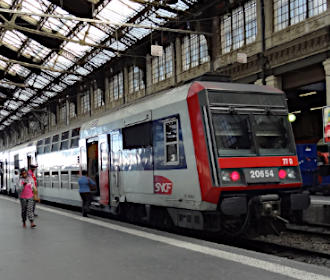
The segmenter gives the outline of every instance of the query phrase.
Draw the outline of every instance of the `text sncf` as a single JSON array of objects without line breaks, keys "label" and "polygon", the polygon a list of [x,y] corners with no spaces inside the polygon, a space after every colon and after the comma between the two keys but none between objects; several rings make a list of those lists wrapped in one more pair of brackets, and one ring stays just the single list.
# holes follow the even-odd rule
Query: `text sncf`
[{"label": "text sncf", "polygon": [[161,176],[154,176],[154,193],[157,194],[162,194],[171,195],[172,193],[173,186],[173,182],[168,179],[168,178]]}]

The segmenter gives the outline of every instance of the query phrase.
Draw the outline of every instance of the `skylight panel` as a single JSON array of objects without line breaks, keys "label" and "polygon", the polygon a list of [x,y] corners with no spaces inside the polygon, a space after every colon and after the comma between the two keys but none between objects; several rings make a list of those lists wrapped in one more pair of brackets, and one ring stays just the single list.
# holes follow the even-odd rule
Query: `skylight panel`
[{"label": "skylight panel", "polygon": [[5,2],[11,6],[13,4],[14,0],[3,0],[1,1]]},{"label": "skylight panel", "polygon": [[28,107],[24,107],[20,108],[20,111],[25,114],[31,111],[32,109],[30,106]]},{"label": "skylight panel", "polygon": [[85,46],[77,43],[69,42],[63,47],[63,48],[68,51],[74,54],[75,56],[80,57],[84,56],[86,53],[92,49],[93,48],[89,46]]},{"label": "skylight panel", "polygon": [[174,13],[161,8],[157,10],[157,14],[164,17],[170,18],[174,18],[178,15]]},{"label": "skylight panel", "polygon": [[44,66],[45,66],[53,68],[57,70],[65,70],[72,66],[75,63],[60,55],[56,54],[56,55],[52,57],[49,61],[44,64]]},{"label": "skylight panel", "polygon": [[20,76],[26,78],[31,72],[30,70],[18,64],[14,64],[10,67],[10,71],[12,71],[16,73]]},{"label": "skylight panel", "polygon": [[119,51],[123,51],[127,49],[127,46],[122,43],[120,41],[116,41],[114,42],[108,46],[114,49]]},{"label": "skylight panel", "polygon": [[13,101],[9,103],[7,107],[8,108],[12,110],[16,110],[20,105],[16,102],[13,102]]},{"label": "skylight panel", "polygon": [[96,67],[100,67],[101,66],[111,59],[111,57],[110,57],[104,52],[100,52],[100,53],[93,57],[89,62],[94,64],[98,66]]},{"label": "skylight panel", "polygon": [[90,73],[92,72],[86,69],[87,68],[80,67],[76,69],[76,72],[81,75],[85,76],[89,74]]},{"label": "skylight panel", "polygon": [[0,55],[0,69],[5,69],[6,68],[8,64],[3,60],[6,59],[6,58]]},{"label": "skylight panel", "polygon": [[28,90],[23,90],[19,93],[18,98],[21,100],[26,101],[34,95],[32,93],[27,91]]},{"label": "skylight panel", "polygon": [[8,116],[10,113],[6,110],[2,109],[1,111],[0,109],[0,114],[3,116]]},{"label": "skylight panel", "polygon": [[64,90],[66,88],[61,86],[57,84],[53,86],[52,89],[53,90],[56,92],[60,92]]},{"label": "skylight panel", "polygon": [[131,28],[133,29],[129,31],[129,35],[130,34],[135,37],[139,39],[141,39],[147,35],[150,34],[151,30],[150,29],[138,28]]},{"label": "skylight panel", "polygon": [[73,75],[67,75],[62,81],[70,85],[72,85],[78,81],[79,81],[83,78]]},{"label": "skylight panel", "polygon": [[39,104],[40,105],[47,101],[47,98],[45,96],[41,96],[36,98],[35,97],[34,102]]},{"label": "skylight panel", "polygon": [[33,86],[37,88],[41,89],[48,85],[49,84],[49,80],[39,75],[34,82]]},{"label": "skylight panel", "polygon": [[[1,87],[5,88],[14,89],[16,88],[16,86],[11,84],[11,82],[7,79],[4,79],[0,80]],[[7,97],[6,95],[5,97]]]},{"label": "skylight panel", "polygon": [[[99,29],[91,25],[86,25],[77,35],[78,38],[80,38],[80,40],[85,39],[86,42],[96,44],[104,40],[104,39],[109,36],[106,33]],[[87,31],[87,36],[86,34]]]},{"label": "skylight panel", "polygon": [[183,11],[188,9],[190,7],[183,2],[184,1],[179,0],[176,4],[168,5],[171,7],[175,9]]},{"label": "skylight panel", "polygon": [[108,20],[119,23],[125,22],[130,18],[138,11],[142,10],[144,7],[143,5],[133,2],[125,0],[113,0],[109,2],[109,4],[102,10],[101,10],[97,16],[98,19],[104,20]]},{"label": "skylight panel", "polygon": [[45,94],[43,95],[49,98],[50,98],[55,96],[59,93],[51,91],[46,91],[42,93]]},{"label": "skylight panel", "polygon": [[[78,21],[67,20],[62,18],[49,18],[45,21],[44,26],[52,30],[58,32],[63,35],[67,35],[71,30],[78,22]],[[56,7],[54,14],[58,15],[69,16],[71,15],[60,7]]]},{"label": "skylight panel", "polygon": [[32,57],[33,61],[35,62],[39,62],[43,60],[51,51],[51,50],[45,47],[36,41],[31,39],[30,39],[28,44],[27,45],[24,49],[22,53],[27,57]]},{"label": "skylight panel", "polygon": [[[50,6],[50,3],[46,0],[44,0],[42,1],[44,5],[42,6],[39,1],[33,0],[25,0],[23,1],[22,2],[22,11],[27,12],[36,13],[40,14],[41,13],[45,13],[48,5],[49,6]],[[33,15],[28,17],[31,17],[38,21],[40,20],[40,17],[35,15]],[[45,11],[42,9],[43,7],[45,10]],[[46,1],[49,4],[47,5]],[[45,6],[46,4],[47,6]]]},{"label": "skylight panel", "polygon": [[13,47],[17,50],[21,47],[23,43],[27,38],[25,35],[17,31],[13,31],[7,30],[9,31],[6,31],[2,39],[2,41],[8,45]]}]

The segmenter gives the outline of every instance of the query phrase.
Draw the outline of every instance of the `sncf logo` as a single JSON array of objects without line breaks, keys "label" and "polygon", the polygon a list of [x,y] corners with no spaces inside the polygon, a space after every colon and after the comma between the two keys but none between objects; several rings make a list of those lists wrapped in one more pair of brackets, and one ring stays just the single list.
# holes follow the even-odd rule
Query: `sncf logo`
[{"label": "sncf logo", "polygon": [[154,176],[154,193],[157,194],[161,194],[170,195],[172,194],[173,182],[168,179],[168,178],[161,176]]}]

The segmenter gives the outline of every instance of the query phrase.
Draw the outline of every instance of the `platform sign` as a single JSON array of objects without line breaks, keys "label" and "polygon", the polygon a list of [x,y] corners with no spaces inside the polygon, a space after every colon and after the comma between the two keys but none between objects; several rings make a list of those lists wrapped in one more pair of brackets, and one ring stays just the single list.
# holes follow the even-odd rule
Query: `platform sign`
[{"label": "platform sign", "polygon": [[330,143],[330,106],[327,106],[323,108],[323,126],[324,138],[324,143]]}]

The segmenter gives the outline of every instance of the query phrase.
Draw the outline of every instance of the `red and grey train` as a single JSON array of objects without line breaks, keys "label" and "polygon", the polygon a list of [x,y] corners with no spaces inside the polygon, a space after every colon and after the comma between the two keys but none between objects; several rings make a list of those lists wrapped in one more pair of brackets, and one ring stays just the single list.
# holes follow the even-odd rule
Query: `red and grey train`
[{"label": "red and grey train", "polygon": [[81,170],[85,168],[98,185],[93,204],[102,211],[109,211],[115,215],[121,215],[132,221],[143,221],[152,224],[174,226],[206,231],[217,231],[236,235],[252,230],[264,233],[269,226],[273,228],[296,212],[309,207],[309,196],[301,191],[301,178],[292,130],[287,118],[288,113],[285,96],[282,91],[264,86],[228,83],[195,81],[191,83],[146,97],[113,111],[75,127],[44,136],[35,140],[0,153],[0,163],[2,168],[1,189],[13,194],[18,168],[26,167],[33,162],[38,164],[37,176],[40,199],[74,205],[80,205],[77,180]]}]

